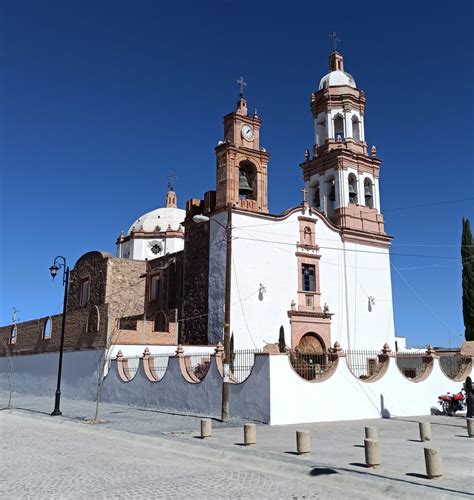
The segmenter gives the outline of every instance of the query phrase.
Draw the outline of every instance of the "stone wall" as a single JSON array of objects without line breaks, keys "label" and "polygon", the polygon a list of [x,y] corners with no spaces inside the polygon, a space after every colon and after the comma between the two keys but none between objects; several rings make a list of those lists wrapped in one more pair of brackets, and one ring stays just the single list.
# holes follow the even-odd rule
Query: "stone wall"
[{"label": "stone wall", "polygon": [[108,261],[111,257],[111,254],[103,252],[93,251],[85,254],[79,258],[71,272],[67,306],[68,310],[75,310],[80,308],[81,288],[84,279],[90,279],[89,298],[89,304],[99,305],[105,302],[107,274],[107,267]]},{"label": "stone wall", "polygon": [[[59,351],[62,319],[62,314],[49,317],[48,316],[24,322],[17,323],[17,342],[11,345],[10,338],[13,325],[8,325],[0,328],[0,336],[2,340],[0,348],[0,356],[7,355],[6,344],[11,355],[42,353]],[[103,304],[97,307],[93,305],[67,312],[64,341],[64,351],[97,349],[104,345],[108,317],[107,310],[107,305]],[[45,338],[44,332],[46,323],[48,319],[52,322],[51,334],[50,338]]]},{"label": "stone wall", "polygon": [[143,314],[144,310],[145,285],[146,281],[146,262],[117,258],[108,258],[105,302],[109,305],[110,316],[114,318]]},{"label": "stone wall", "polygon": [[180,343],[193,344],[208,344],[207,328],[209,268],[209,222],[196,223],[192,221],[193,211],[188,209],[188,214],[185,223],[185,240],[184,261],[183,265],[184,271],[183,305],[182,310],[182,320],[180,324]]},{"label": "stone wall", "polygon": [[[175,322],[179,318],[182,307],[183,279],[182,281],[184,252],[179,252],[174,254],[161,257],[147,262],[147,280],[145,292],[145,312],[147,320],[157,322],[153,331],[169,331],[168,325]],[[151,284],[151,277],[159,274],[159,292],[157,300],[151,300],[150,288]]]}]

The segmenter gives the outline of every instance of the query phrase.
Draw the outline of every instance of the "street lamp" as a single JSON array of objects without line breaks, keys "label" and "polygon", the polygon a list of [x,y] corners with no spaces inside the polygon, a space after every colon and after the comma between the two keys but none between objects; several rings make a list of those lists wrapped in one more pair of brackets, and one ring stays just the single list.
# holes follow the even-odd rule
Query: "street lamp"
[{"label": "street lamp", "polygon": [[61,415],[60,406],[60,399],[61,393],[60,389],[61,383],[62,365],[64,345],[64,340],[66,317],[69,277],[70,273],[69,268],[66,264],[66,259],[61,256],[57,256],[54,261],[53,265],[49,268],[53,281],[56,276],[60,268],[63,268],[63,276],[64,296],[62,320],[60,343],[60,348],[58,372],[57,385],[55,396],[55,406],[53,411],[50,415],[54,416]]},{"label": "street lamp", "polygon": [[232,203],[227,203],[227,222],[225,226],[218,221],[202,215],[195,215],[192,220],[197,223],[207,222],[211,220],[225,229],[226,233],[226,268],[225,291],[224,326],[224,368],[222,388],[222,403],[221,420],[226,422],[229,418],[229,392],[230,360],[231,356],[230,349],[230,326],[231,292],[231,270],[232,248]]}]

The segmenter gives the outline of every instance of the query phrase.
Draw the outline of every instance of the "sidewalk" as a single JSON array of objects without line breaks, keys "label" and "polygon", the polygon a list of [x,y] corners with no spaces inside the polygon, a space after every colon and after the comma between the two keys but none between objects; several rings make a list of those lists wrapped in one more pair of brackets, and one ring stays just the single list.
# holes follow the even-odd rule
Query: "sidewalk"
[{"label": "sidewalk", "polygon": [[[474,440],[467,437],[465,419],[436,416],[407,419],[388,419],[282,426],[257,425],[257,445],[250,447],[243,446],[243,422],[235,420],[225,424],[213,420],[213,438],[202,440],[199,435],[200,417],[174,415],[151,410],[106,404],[101,405],[100,417],[107,422],[99,425],[75,427],[83,420],[94,416],[94,402],[62,400],[63,417],[50,417],[54,399],[15,394],[12,402],[16,410],[5,410],[0,414],[23,415],[42,419],[46,423],[64,423],[77,429],[87,428],[104,436],[122,436],[130,442],[148,442],[168,453],[178,453],[192,463],[196,460],[221,463],[231,468],[248,468],[266,475],[278,476],[279,480],[300,478],[302,485],[312,478],[320,488],[325,484],[343,491],[352,498],[376,497],[381,498],[438,498],[471,496],[474,492]],[[365,425],[377,426],[381,448],[382,465],[379,469],[367,469],[364,464],[363,438]],[[444,477],[439,480],[426,479],[423,447],[440,447],[443,459]],[[306,429],[311,432],[312,454],[303,456],[296,455],[296,429]],[[429,443],[420,443],[417,423],[419,419],[431,421],[433,440]],[[6,402],[5,394],[0,392],[0,402]]]}]

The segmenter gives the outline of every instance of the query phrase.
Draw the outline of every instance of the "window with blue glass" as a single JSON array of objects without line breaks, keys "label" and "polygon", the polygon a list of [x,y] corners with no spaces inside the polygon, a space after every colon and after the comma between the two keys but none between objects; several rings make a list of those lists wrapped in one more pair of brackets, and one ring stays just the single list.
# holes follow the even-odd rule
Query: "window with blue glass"
[{"label": "window with blue glass", "polygon": [[315,285],[315,265],[303,264],[302,267],[302,279],[303,291],[313,292],[316,290]]}]

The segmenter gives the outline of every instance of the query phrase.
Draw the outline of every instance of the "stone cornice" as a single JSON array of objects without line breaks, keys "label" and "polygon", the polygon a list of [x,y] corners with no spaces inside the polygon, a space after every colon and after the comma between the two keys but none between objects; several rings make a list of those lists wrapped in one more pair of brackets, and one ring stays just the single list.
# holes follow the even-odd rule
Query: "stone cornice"
[{"label": "stone cornice", "polygon": [[310,160],[308,160],[300,164],[304,174],[305,181],[308,181],[313,174],[322,174],[327,170],[332,168],[336,170],[345,170],[352,168],[356,170],[360,173],[368,173],[373,174],[374,178],[378,178],[380,173],[380,168],[382,161],[376,158],[365,155],[358,154],[348,149],[335,149],[327,152]]}]

